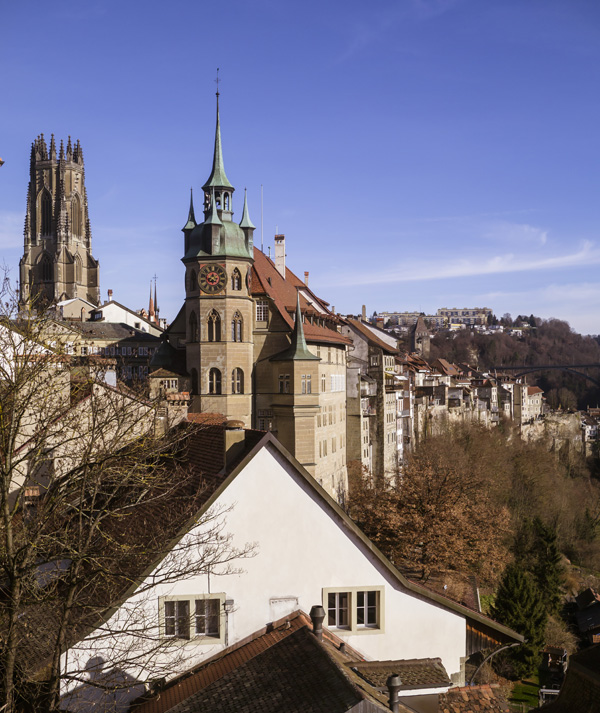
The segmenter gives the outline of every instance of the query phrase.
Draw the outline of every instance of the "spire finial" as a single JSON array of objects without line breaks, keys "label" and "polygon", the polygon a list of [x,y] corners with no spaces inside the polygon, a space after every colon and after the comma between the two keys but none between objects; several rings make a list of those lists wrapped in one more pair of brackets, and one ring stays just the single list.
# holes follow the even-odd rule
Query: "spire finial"
[{"label": "spire finial", "polygon": [[217,66],[217,75],[215,80],[214,80],[217,85],[217,92],[216,90],[217,101],[218,103],[218,98],[220,94],[219,91],[219,84],[221,80],[220,81],[219,74],[219,69]]},{"label": "spire finial", "polygon": [[244,199],[244,203],[242,217],[240,224],[240,228],[247,228],[256,229],[252,222],[249,215],[247,200],[247,190],[245,187]]},{"label": "spire finial", "polygon": [[182,229],[184,231],[189,230],[193,230],[197,225],[194,212],[193,199],[193,190],[194,189],[190,188],[190,206],[189,210],[187,223],[185,225]]},{"label": "spire finial", "polygon": [[[215,142],[214,149],[212,170],[208,181],[204,184],[203,188],[206,193],[209,193],[211,188],[224,188],[234,190],[232,186],[227,178],[224,167],[222,151],[220,125],[219,98],[219,93],[217,89],[216,123]],[[217,82],[221,81],[217,76]]]}]

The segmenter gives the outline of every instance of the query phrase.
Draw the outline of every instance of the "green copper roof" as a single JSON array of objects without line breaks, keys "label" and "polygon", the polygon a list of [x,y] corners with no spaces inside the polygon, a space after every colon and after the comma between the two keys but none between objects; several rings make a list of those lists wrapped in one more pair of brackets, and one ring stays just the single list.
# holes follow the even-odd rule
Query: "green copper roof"
[{"label": "green copper roof", "polygon": [[217,116],[215,140],[213,163],[211,175],[203,187],[204,191],[210,188],[233,188],[226,176],[224,166],[222,152],[220,126],[219,102],[217,93]]},{"label": "green copper roof", "polygon": [[243,213],[242,218],[240,224],[239,224],[241,228],[247,228],[256,229],[252,222],[249,216],[248,208],[247,203],[247,190],[245,189],[244,200]]},{"label": "green copper roof", "polygon": [[308,349],[304,333],[302,318],[300,307],[300,296],[298,292],[297,298],[296,317],[290,347],[286,350],[272,357],[270,361],[313,360],[320,360],[320,358],[312,354]]},{"label": "green copper roof", "polygon": [[190,205],[187,223],[181,230],[190,230],[196,227],[197,224],[195,219],[193,203],[193,196],[192,189],[190,189]]},{"label": "green copper roof", "polygon": [[222,221],[219,217],[217,208],[216,207],[215,193],[213,188],[211,196],[211,204],[206,218],[204,222],[205,225],[215,224],[216,225],[222,225]]}]

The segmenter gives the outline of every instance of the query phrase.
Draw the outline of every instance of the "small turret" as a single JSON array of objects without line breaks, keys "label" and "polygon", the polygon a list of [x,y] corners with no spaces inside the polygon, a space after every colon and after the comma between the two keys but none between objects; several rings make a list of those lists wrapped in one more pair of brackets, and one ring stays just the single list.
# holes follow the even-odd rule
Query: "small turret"
[{"label": "small turret", "polygon": [[[51,135],[50,152],[49,156],[50,160],[55,160],[56,158],[56,147],[55,143],[54,134],[52,133]],[[44,153],[46,148],[45,145],[45,141],[44,144]],[[42,135],[42,140],[43,138],[43,133]]]},{"label": "small turret", "polygon": [[67,161],[71,161],[72,159],[73,153],[72,149],[71,136],[68,136],[68,140],[66,153],[66,157]]},{"label": "small turret", "polygon": [[184,254],[187,253],[189,246],[189,236],[193,230],[197,225],[194,212],[193,199],[193,191],[190,187],[190,205],[188,215],[187,223],[183,226],[182,231],[184,234]]},{"label": "small turret", "polygon": [[255,228],[250,218],[248,209],[247,198],[247,189],[244,189],[244,202],[242,218],[240,223],[240,227],[243,231],[246,239],[246,249],[251,256],[253,252],[253,235]]}]

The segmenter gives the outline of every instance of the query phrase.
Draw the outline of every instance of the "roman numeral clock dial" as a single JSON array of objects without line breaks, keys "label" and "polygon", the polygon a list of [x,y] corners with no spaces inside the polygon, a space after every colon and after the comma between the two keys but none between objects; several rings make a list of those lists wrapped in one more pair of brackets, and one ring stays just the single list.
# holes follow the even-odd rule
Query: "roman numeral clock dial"
[{"label": "roman numeral clock dial", "polygon": [[215,294],[221,292],[225,286],[227,278],[226,272],[222,266],[217,264],[206,264],[200,269],[198,279],[200,288],[207,294]]}]

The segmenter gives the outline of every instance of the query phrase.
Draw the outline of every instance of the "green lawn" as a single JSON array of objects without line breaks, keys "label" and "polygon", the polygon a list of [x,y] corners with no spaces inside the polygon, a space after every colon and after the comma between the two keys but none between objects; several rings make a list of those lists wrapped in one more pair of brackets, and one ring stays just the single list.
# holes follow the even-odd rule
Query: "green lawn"
[{"label": "green lawn", "polygon": [[512,695],[509,700],[514,711],[528,710],[538,707],[538,695],[539,687],[537,677],[532,677],[531,680],[525,680],[517,682],[513,689]]}]

